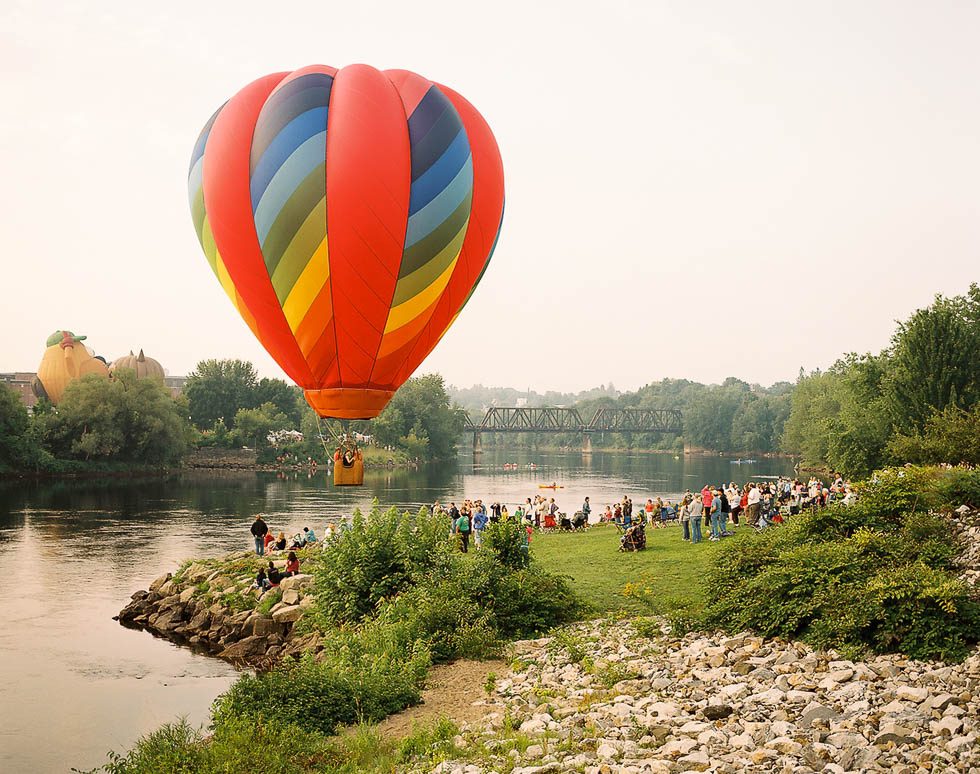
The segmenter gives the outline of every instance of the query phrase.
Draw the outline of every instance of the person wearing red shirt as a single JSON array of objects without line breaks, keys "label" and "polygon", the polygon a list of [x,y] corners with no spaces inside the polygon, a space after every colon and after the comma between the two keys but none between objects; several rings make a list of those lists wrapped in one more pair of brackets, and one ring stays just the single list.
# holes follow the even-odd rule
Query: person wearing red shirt
[{"label": "person wearing red shirt", "polygon": [[711,506],[713,499],[711,488],[706,484],[701,491],[701,496],[704,509],[704,516],[705,526],[710,527],[710,516]]},{"label": "person wearing red shirt", "polygon": [[291,551],[288,556],[284,575],[288,577],[299,573],[300,564],[295,552]]}]

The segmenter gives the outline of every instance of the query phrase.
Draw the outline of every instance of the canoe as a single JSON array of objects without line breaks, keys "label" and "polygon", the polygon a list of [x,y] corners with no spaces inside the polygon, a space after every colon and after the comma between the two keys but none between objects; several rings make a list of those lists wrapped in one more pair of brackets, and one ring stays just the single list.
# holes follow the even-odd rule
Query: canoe
[{"label": "canoe", "polygon": [[539,488],[546,489],[561,489],[565,487],[562,485],[539,485]]}]

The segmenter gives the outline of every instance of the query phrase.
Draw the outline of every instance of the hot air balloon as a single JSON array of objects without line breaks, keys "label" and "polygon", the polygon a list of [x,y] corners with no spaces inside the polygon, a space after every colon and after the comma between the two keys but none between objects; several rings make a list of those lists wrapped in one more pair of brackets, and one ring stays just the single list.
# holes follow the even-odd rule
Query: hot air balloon
[{"label": "hot air balloon", "polygon": [[87,336],[77,336],[68,330],[55,332],[46,340],[46,349],[37,371],[36,381],[33,386],[35,394],[39,397],[47,397],[55,406],[59,403],[68,384],[77,379],[90,374],[95,374],[108,379],[108,369],[103,361],[94,356],[82,343]]},{"label": "hot air balloon", "polygon": [[[442,337],[466,303],[487,267],[499,234],[504,208],[503,170],[498,148],[488,125],[472,105],[452,89],[405,70],[380,71],[364,64],[337,68],[315,64],[292,72],[268,75],[245,86],[211,117],[198,138],[190,161],[189,190],[193,222],[209,265],[248,326],[277,363],[304,391],[307,400],[319,416],[349,420],[375,417]],[[352,436],[347,432],[335,456],[335,483],[361,483],[359,474],[340,475],[353,452],[352,469],[361,463]]]}]

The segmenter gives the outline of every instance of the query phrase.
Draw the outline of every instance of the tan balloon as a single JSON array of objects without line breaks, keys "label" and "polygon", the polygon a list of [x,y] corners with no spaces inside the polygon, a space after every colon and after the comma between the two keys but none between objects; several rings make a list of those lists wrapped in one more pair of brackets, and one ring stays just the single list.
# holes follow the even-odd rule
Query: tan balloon
[{"label": "tan balloon", "polygon": [[77,379],[90,374],[96,374],[108,379],[109,372],[105,363],[93,357],[81,343],[65,333],[61,342],[47,347],[36,375],[49,399],[55,406],[59,403],[68,384]]},{"label": "tan balloon", "polygon": [[113,374],[120,369],[130,369],[134,371],[138,379],[149,378],[156,379],[160,381],[164,381],[165,373],[163,367],[157,360],[145,356],[142,348],[137,357],[132,351],[127,355],[116,359],[109,367],[109,373]]}]

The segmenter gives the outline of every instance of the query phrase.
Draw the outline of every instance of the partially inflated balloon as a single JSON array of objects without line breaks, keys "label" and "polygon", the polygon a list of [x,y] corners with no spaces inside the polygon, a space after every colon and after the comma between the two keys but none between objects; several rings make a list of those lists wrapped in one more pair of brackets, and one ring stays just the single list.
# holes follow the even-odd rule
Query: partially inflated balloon
[{"label": "partially inflated balloon", "polygon": [[223,105],[204,127],[191,157],[189,184],[193,220],[208,262],[247,324],[288,375],[304,389],[308,402],[322,417],[361,418],[376,416],[442,337],[469,298],[489,262],[503,218],[503,172],[498,148],[488,125],[471,104],[454,91],[410,72],[355,65],[339,69],[317,65],[254,80]]}]

